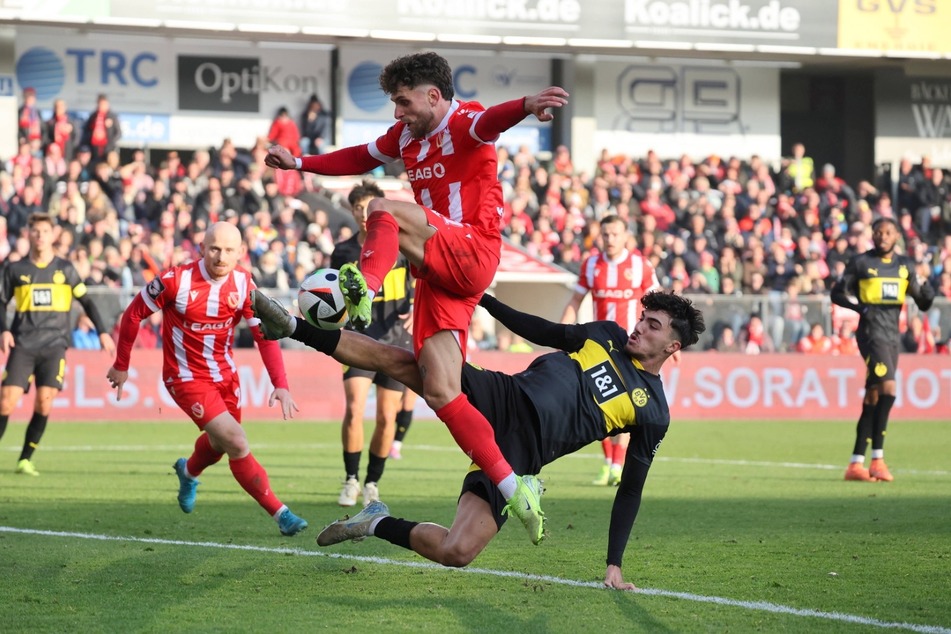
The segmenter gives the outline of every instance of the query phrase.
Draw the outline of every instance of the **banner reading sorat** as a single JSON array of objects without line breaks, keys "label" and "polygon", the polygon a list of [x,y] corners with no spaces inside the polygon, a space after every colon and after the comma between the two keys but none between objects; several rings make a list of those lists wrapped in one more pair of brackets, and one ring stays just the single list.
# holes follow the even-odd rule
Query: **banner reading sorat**
[{"label": "banner reading sorat", "polygon": [[[864,367],[858,357],[821,356],[790,354],[753,355],[710,353],[685,353],[679,366],[668,363],[663,373],[672,415],[677,420],[854,420],[859,416],[864,384]],[[71,350],[67,353],[67,377],[64,389],[54,405],[55,421],[130,421],[161,420],[188,424],[188,419],[171,400],[161,381],[161,351],[136,350],[122,402],[117,402],[104,377],[112,360],[105,353]],[[891,420],[920,420],[951,421],[951,367],[944,356],[931,355],[901,355],[898,376],[898,397]],[[292,394],[300,407],[299,420],[321,420],[339,422],[345,412],[340,365],[322,354],[305,350],[284,350],[284,357]],[[267,408],[267,400],[272,388],[256,350],[237,350],[234,357],[241,377],[244,420],[281,420],[278,408]],[[470,359],[482,367],[514,373],[527,367],[534,355],[482,351]],[[28,416],[28,409],[19,408],[14,415]]]}]

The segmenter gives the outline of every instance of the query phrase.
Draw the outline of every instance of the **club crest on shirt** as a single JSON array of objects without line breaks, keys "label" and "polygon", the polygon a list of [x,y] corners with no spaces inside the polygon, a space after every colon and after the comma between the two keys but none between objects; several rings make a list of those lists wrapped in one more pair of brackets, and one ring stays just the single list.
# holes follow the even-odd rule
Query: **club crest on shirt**
[{"label": "club crest on shirt", "polygon": [[238,292],[234,291],[229,293],[227,298],[227,302],[230,308],[235,309],[239,306],[239,296]]},{"label": "club crest on shirt", "polygon": [[156,300],[166,288],[164,284],[160,278],[156,277],[146,286],[146,293],[151,300]]},{"label": "club crest on shirt", "polygon": [[204,409],[202,404],[195,402],[191,407],[191,411],[193,418],[198,419],[202,418],[204,414]]},{"label": "club crest on shirt", "polygon": [[637,388],[631,392],[631,399],[635,406],[640,408],[646,405],[649,397],[646,391],[642,388]]},{"label": "club crest on shirt", "polygon": [[66,283],[66,277],[64,273],[60,270],[56,270],[53,276],[53,283],[59,285]]}]

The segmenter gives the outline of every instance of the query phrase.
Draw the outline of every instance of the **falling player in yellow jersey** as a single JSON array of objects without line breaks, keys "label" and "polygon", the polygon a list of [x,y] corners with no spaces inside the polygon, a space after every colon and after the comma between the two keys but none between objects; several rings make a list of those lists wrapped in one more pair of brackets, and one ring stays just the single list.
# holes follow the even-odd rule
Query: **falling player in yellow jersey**
[{"label": "falling player in yellow jersey", "polygon": [[[857,428],[857,435],[850,463],[845,473],[845,480],[862,481],[892,481],[893,477],[884,460],[884,440],[890,411],[895,401],[897,389],[895,377],[900,344],[899,317],[907,296],[911,297],[922,311],[929,310],[935,296],[934,290],[927,281],[916,274],[914,260],[894,251],[900,230],[894,219],[881,217],[872,224],[874,248],[852,257],[848,262],[843,276],[831,289],[831,300],[836,304],[859,312],[860,319],[856,337],[860,353],[866,364],[866,392]],[[870,441],[872,445],[871,462],[868,470],[864,466],[865,454]]]}]

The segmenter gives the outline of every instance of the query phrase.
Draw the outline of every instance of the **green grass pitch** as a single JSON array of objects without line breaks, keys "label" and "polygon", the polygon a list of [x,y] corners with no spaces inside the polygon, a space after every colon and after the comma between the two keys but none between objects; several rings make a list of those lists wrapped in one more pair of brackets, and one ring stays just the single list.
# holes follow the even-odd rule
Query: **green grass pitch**
[{"label": "green grass pitch", "polygon": [[[864,632],[885,630],[951,633],[951,423],[891,423],[885,454],[896,478],[894,483],[854,483],[841,480],[853,443],[854,422],[805,423],[795,422],[727,423],[675,421],[652,469],[624,563],[625,578],[643,589],[636,594],[602,589],[608,519],[614,490],[589,484],[600,466],[600,449],[594,445],[543,470],[549,536],[539,547],[532,546],[520,525],[510,522],[468,570],[451,570],[432,565],[412,553],[376,539],[319,549],[314,540],[321,527],[346,512],[335,504],[343,473],[338,424],[246,422],[253,452],[269,472],[272,488],[312,526],[298,537],[281,537],[274,522],[239,488],[223,462],[203,473],[195,513],[186,516],[177,507],[172,462],[189,453],[197,431],[182,415],[164,423],[70,424],[54,416],[34,460],[42,475],[35,478],[13,474],[25,425],[11,422],[0,447],[0,632],[268,632],[275,631],[520,632]],[[416,421],[407,439],[401,461],[389,461],[379,487],[393,514],[409,519],[450,523],[467,461],[439,422]]]}]

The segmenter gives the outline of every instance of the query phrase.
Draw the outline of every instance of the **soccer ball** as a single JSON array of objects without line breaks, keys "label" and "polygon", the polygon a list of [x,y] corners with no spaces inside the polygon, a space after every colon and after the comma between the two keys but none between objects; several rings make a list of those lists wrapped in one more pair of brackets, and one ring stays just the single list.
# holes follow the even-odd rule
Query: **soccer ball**
[{"label": "soccer ball", "polygon": [[325,268],[317,271],[305,279],[301,284],[297,300],[300,313],[307,322],[319,328],[326,330],[333,330],[340,329],[348,323],[348,316],[343,295],[339,286],[339,273],[337,269]]}]

